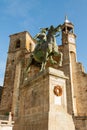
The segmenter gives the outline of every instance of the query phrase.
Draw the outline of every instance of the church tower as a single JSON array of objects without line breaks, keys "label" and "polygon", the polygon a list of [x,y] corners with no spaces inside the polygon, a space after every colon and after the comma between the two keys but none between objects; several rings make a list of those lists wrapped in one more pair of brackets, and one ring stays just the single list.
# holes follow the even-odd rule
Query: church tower
[{"label": "church tower", "polygon": [[28,54],[32,52],[30,51],[33,51],[35,45],[30,35],[27,31],[22,32],[11,35],[10,36],[10,43],[8,52],[7,63],[5,73],[4,83],[2,96],[0,112],[6,114],[4,113],[9,113],[11,111],[16,115],[18,110],[16,109],[18,109],[17,105],[18,107],[19,91],[19,87],[23,80],[23,75],[25,60],[25,54]]},{"label": "church tower", "polygon": [[67,103],[67,112],[73,116],[74,121],[75,125],[75,129],[78,130],[86,130],[87,128],[87,99],[86,101],[87,93],[87,75],[84,70],[83,64],[77,61],[76,48],[76,35],[74,33],[74,26],[66,17],[65,20],[64,24],[62,26],[62,45],[60,47],[63,54],[63,64],[62,68],[61,68],[66,76],[69,77],[69,80],[66,81],[66,85]]},{"label": "church tower", "polygon": [[67,19],[67,15],[65,18],[64,24],[62,26],[62,45],[63,61],[63,70],[65,74],[65,75],[69,77],[69,80],[67,80],[67,104],[68,102],[67,110],[69,114],[73,114],[73,112],[76,113],[75,102],[75,98],[74,87],[76,87],[72,85],[74,85],[74,78],[76,77],[73,77],[75,64],[76,64],[76,35],[74,33],[74,25]]}]

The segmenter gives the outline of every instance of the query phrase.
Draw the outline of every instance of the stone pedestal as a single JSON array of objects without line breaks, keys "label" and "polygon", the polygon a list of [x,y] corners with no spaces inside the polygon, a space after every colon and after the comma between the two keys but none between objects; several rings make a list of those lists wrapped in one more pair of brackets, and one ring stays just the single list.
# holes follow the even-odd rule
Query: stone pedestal
[{"label": "stone pedestal", "polygon": [[[14,126],[14,130],[75,130],[74,125],[72,118],[67,112],[67,107],[66,88],[66,80],[68,80],[64,75],[64,74],[62,71],[51,68],[48,68],[48,69],[44,71],[39,73],[32,77],[29,77],[20,88],[20,94],[19,113],[18,118],[16,121]],[[58,97],[54,91],[55,86],[59,86],[61,89],[61,93]]]}]

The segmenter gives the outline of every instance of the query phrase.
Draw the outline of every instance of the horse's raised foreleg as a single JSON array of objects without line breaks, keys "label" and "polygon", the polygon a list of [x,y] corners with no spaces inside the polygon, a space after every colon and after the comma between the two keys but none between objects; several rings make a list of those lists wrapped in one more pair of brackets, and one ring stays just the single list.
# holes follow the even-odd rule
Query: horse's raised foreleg
[{"label": "horse's raised foreleg", "polygon": [[46,64],[46,62],[42,62],[40,72],[44,70],[45,70]]},{"label": "horse's raised foreleg", "polygon": [[47,61],[48,61],[48,53],[47,50],[43,61],[42,60],[41,68],[40,72],[41,71],[45,70]]}]

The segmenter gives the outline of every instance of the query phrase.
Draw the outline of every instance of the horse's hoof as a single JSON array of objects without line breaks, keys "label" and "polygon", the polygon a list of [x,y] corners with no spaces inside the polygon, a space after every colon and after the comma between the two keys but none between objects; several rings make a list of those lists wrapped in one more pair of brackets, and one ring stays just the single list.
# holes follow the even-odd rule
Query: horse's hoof
[{"label": "horse's hoof", "polygon": [[60,68],[62,65],[62,63],[59,63]]},{"label": "horse's hoof", "polygon": [[27,81],[28,78],[27,77],[23,80]]}]

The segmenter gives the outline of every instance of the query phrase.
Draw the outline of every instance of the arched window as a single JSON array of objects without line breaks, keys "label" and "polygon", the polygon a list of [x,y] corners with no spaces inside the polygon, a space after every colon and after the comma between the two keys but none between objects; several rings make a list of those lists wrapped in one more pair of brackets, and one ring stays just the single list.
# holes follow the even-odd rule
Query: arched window
[{"label": "arched window", "polygon": [[16,48],[15,46],[16,50],[18,48],[20,48],[20,42],[19,38],[16,42]]}]

